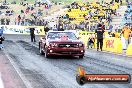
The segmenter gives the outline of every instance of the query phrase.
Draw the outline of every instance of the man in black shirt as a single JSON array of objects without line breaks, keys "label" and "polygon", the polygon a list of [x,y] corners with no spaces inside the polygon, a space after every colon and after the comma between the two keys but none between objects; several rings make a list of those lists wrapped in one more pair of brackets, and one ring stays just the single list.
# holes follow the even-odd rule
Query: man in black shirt
[{"label": "man in black shirt", "polygon": [[100,48],[102,52],[103,42],[103,37],[104,29],[103,29],[101,24],[99,24],[97,30],[96,28],[95,32],[97,35],[97,52],[99,48],[99,44],[100,46]]},{"label": "man in black shirt", "polygon": [[31,42],[36,42],[35,37],[35,32],[34,34],[35,28],[30,28],[30,30]]}]

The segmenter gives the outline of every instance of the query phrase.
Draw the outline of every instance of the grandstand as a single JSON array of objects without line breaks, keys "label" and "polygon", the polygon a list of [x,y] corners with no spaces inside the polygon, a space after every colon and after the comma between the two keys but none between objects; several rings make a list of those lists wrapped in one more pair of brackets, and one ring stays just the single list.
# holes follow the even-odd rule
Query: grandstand
[{"label": "grandstand", "polygon": [[[50,0],[50,1],[58,3],[58,2],[62,2],[66,4],[69,4],[75,1],[76,2],[81,2],[79,1],[84,2],[103,2],[101,1],[106,2],[117,1],[115,0]],[[122,1],[123,4],[126,4],[126,0],[122,0]],[[128,0],[131,2],[132,0]],[[118,0],[120,1],[121,1],[121,0]]]},{"label": "grandstand", "polygon": [[[17,4],[18,4],[23,1],[25,0],[1,0],[0,1],[1,2],[5,2],[6,1],[7,3],[11,3],[15,1],[16,3]],[[33,4],[35,1],[36,0],[26,0],[29,4]]]},{"label": "grandstand", "polygon": [[[80,23],[84,22],[85,28],[83,28],[89,30],[94,28],[95,29],[97,24],[99,23],[103,23],[104,24],[106,29],[110,29],[109,28],[110,25],[114,26],[113,28],[113,32],[116,29],[122,29],[122,27],[123,27],[125,23],[132,23],[131,14],[128,15],[128,12],[127,15],[129,17],[126,21],[124,16],[126,9],[127,11],[127,4],[129,4],[125,1],[127,0],[105,0],[106,1],[102,0],[99,0],[97,4],[96,1],[98,0],[91,0],[92,2],[85,0],[85,4],[84,2],[79,2],[81,1],[76,0],[74,4],[73,5],[73,0],[71,5],[71,2],[70,4],[67,11],[65,11],[65,13],[64,18],[68,18],[69,21],[70,19],[70,23],[74,25],[78,24],[79,26],[80,24]],[[108,3],[110,2],[113,1],[113,3],[109,4]],[[128,0],[130,3],[132,0]],[[117,1],[119,2],[116,2]],[[90,3],[87,3],[88,2]],[[100,11],[97,11],[98,10]],[[86,25],[87,24],[89,25]]]},{"label": "grandstand", "polygon": [[115,3],[117,2],[113,3],[115,4],[103,3],[105,5],[101,5],[103,4],[99,2],[93,2],[85,3],[79,2],[75,2],[73,3],[72,3],[69,9],[70,10],[68,10],[65,12],[67,16],[68,14],[69,20],[73,23],[78,23],[83,22],[81,21],[88,22],[94,24],[95,24],[94,26],[96,26],[96,24],[94,23],[105,23],[106,26],[109,26],[110,21],[111,21],[113,16],[117,14],[116,13],[115,11],[119,8],[120,4],[121,3]]},{"label": "grandstand", "polygon": [[[114,27],[115,30],[116,26],[118,26],[119,32],[120,32],[125,23],[128,23],[130,28],[132,28],[132,23],[131,25],[132,21],[132,14],[131,13],[132,9],[132,5],[128,4],[128,5],[119,6],[121,7],[116,11],[122,16],[117,16],[113,17],[113,21],[112,21],[111,25],[114,25],[115,29]],[[130,6],[130,7],[129,8],[129,6]]]},{"label": "grandstand", "polygon": [[[115,0],[84,0],[80,2],[80,0],[49,0],[53,3],[59,3],[61,2],[65,4],[61,5],[54,5],[54,8],[48,10],[49,15],[51,15],[51,13],[55,13],[55,14],[61,10],[62,9],[63,9],[62,7],[67,5],[71,7],[67,8],[68,10],[65,11],[65,14],[58,13],[65,16],[62,17],[64,18],[63,20],[64,24],[65,22],[69,22],[71,25],[75,25],[78,26],[82,25],[83,28],[87,30],[95,29],[97,24],[100,23],[104,23],[105,26],[106,24],[106,29],[109,29],[109,25],[113,25],[113,26],[117,25],[117,26],[121,25],[123,26],[128,20],[126,22],[124,15],[127,6],[126,5],[126,0],[122,0],[122,5],[120,2],[121,0],[117,3]],[[12,16],[8,18],[11,18],[11,20],[13,20],[11,24],[13,24],[15,19],[13,18],[15,17],[17,17],[20,13],[21,15],[21,10],[25,11],[27,7],[28,6],[21,6],[20,3],[26,0],[17,0],[15,5],[13,4],[7,5],[15,12],[13,16],[13,17]],[[35,7],[34,13],[35,11],[36,13],[39,9],[42,10],[45,8],[42,6],[38,7]],[[36,0],[28,0],[26,1],[30,4],[28,5],[34,5],[35,1]],[[32,11],[30,14],[26,14],[26,17],[30,19],[34,18],[31,15]],[[75,1],[78,5],[76,9],[76,6],[70,5]],[[7,1],[6,2],[10,3],[14,1],[16,1],[14,0],[6,0]],[[45,11],[42,11],[43,14],[41,18],[45,17]],[[114,3],[112,4],[107,4],[112,1],[114,1]],[[85,23],[85,25],[81,24],[84,23]],[[4,0],[2,0],[0,1],[6,1]],[[45,1],[47,0],[43,0],[41,1]],[[120,15],[121,13],[121,17]],[[67,18],[68,16],[68,20]],[[90,3],[87,3],[88,2]],[[97,2],[99,3],[96,3]],[[23,14],[22,15],[23,17]]]},{"label": "grandstand", "polygon": [[128,4],[127,6],[127,10],[125,11],[124,18],[123,20],[127,23],[132,23],[132,4]]}]

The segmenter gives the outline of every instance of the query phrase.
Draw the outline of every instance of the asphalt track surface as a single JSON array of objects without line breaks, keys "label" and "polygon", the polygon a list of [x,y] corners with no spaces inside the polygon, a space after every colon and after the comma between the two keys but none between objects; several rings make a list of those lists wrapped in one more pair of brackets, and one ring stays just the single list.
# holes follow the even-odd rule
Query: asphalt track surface
[{"label": "asphalt track surface", "polygon": [[[83,66],[87,73],[90,74],[130,74],[132,77],[132,57],[126,57],[103,52],[98,52],[94,50],[86,50],[85,56],[84,59],[80,59],[76,57],[64,57],[60,56],[52,57],[48,59],[43,56],[39,54],[38,43],[39,36],[36,37],[37,41],[36,43],[31,43],[30,40],[30,36],[20,35],[5,35],[6,40],[4,42],[4,49],[0,52],[3,52],[8,58],[18,74],[27,88],[132,88],[132,82],[129,84],[86,84],[82,86],[78,85],[76,81],[77,68],[80,66]],[[13,88],[23,88],[23,86],[16,87]]]}]

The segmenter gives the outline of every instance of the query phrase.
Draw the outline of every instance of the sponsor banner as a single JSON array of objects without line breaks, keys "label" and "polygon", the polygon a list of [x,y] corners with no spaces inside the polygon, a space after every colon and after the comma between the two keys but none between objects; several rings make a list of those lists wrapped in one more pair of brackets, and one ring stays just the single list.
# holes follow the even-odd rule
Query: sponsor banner
[{"label": "sponsor banner", "polygon": [[0,29],[2,26],[4,27],[4,29],[3,33],[6,34],[20,34],[29,35],[30,33],[30,28],[33,27],[35,28],[35,34],[38,35],[44,35],[45,34],[44,30],[44,26],[24,26],[12,25],[0,25]]},{"label": "sponsor banner", "polygon": [[92,83],[100,84],[101,83],[102,84],[110,83],[114,84],[112,83],[119,84],[126,84],[131,82],[131,75],[127,74],[87,74],[84,69],[84,68],[80,66],[78,70],[78,72],[76,76],[76,80],[79,85],[83,85],[87,83],[89,84]]},{"label": "sponsor banner", "polygon": [[[122,42],[120,38],[110,37],[108,38],[104,38],[103,41],[103,50],[112,52],[117,53],[122,53],[123,49],[122,51]],[[97,48],[97,40],[96,38],[94,45],[95,43],[95,48]]]},{"label": "sponsor banner", "polygon": [[104,50],[113,52],[118,53],[122,53],[122,42],[120,38],[110,37],[112,38],[105,38],[104,41],[103,48]]},{"label": "sponsor banner", "polygon": [[99,83],[103,84],[110,83],[114,84],[112,83],[117,84],[125,84],[130,83],[131,78],[129,74],[86,74],[83,76],[76,75],[78,76],[76,76],[77,78],[76,77],[78,84],[82,85],[88,83],[89,84],[91,83],[94,84],[92,83],[101,84]]}]

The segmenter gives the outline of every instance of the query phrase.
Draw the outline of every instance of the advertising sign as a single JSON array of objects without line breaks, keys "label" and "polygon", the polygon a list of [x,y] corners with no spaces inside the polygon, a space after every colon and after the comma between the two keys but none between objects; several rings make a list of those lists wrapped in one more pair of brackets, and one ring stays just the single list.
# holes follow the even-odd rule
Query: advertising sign
[{"label": "advertising sign", "polygon": [[4,29],[3,33],[6,34],[20,34],[29,35],[30,33],[30,28],[33,27],[35,28],[35,34],[38,35],[44,35],[45,34],[44,31],[44,26],[25,26],[11,25],[0,25],[0,29],[2,27],[4,27]]}]

